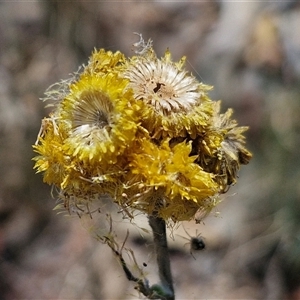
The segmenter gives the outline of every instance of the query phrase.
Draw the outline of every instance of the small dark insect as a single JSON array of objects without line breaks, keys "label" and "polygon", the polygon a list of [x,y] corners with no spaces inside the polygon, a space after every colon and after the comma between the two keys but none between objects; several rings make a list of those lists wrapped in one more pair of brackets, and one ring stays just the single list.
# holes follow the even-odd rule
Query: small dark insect
[{"label": "small dark insect", "polygon": [[143,266],[146,267],[147,267],[147,263],[143,262]]},{"label": "small dark insect", "polygon": [[191,249],[192,250],[198,251],[199,250],[203,250],[205,248],[205,244],[201,236],[197,236],[199,237],[192,237],[190,241]]},{"label": "small dark insect", "polygon": [[[189,240],[190,248],[190,254],[194,257],[192,258],[196,259],[193,254],[193,251],[199,251],[205,249],[206,245],[201,235],[202,234],[197,234],[197,236],[192,236],[187,232],[185,228],[184,229],[184,230],[189,237],[189,239],[183,237],[184,239]],[[186,244],[188,244],[187,242]]]}]

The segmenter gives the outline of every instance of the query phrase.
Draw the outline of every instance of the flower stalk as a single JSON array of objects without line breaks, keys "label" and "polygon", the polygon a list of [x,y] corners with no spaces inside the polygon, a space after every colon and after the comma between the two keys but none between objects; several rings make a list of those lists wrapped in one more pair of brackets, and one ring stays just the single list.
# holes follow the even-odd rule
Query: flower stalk
[{"label": "flower stalk", "polygon": [[161,290],[163,298],[161,299],[170,300],[174,300],[175,296],[171,271],[169,252],[166,233],[166,224],[164,220],[156,215],[149,215],[149,224],[152,230],[153,234],[154,249],[155,251],[158,268],[159,276],[161,283]]}]

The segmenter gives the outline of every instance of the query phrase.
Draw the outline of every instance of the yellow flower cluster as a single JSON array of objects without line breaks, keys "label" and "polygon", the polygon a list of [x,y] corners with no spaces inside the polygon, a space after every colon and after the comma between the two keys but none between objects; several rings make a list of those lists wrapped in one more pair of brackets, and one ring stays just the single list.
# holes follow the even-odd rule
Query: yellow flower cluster
[{"label": "yellow flower cluster", "polygon": [[36,172],[43,172],[45,182],[58,188],[67,208],[70,202],[77,206],[90,204],[96,199],[108,196],[125,211],[136,210],[149,214],[156,214],[166,220],[170,219],[174,221],[189,220],[199,211],[209,212],[218,202],[218,195],[227,191],[230,185],[235,183],[240,165],[248,163],[252,155],[244,148],[245,140],[243,133],[247,127],[238,127],[235,120],[231,119],[232,110],[228,110],[225,114],[220,114],[220,102],[214,102],[207,96],[211,87],[199,82],[184,70],[184,57],[178,63],[173,62],[169,51],[159,60],[150,44],[142,40],[135,45],[142,48],[131,58],[127,58],[120,52],[113,53],[105,50],[94,51],[86,67],[71,80],[54,86],[47,94],[47,98],[58,99],[57,104],[50,116],[42,120],[42,125],[34,150],[39,154],[34,158]]}]

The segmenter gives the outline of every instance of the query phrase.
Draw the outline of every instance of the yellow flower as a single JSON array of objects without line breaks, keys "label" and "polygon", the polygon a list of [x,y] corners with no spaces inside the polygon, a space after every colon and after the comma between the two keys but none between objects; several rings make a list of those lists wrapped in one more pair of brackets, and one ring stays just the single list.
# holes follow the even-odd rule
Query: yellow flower
[{"label": "yellow flower", "polygon": [[130,206],[151,214],[156,211],[165,219],[171,218],[175,221],[190,219],[199,208],[212,209],[212,201],[208,201],[209,197],[216,195],[218,188],[211,174],[203,171],[201,167],[193,162],[197,157],[190,156],[191,150],[191,143],[182,142],[176,145],[172,148],[169,145],[169,140],[165,140],[160,146],[147,139],[141,139],[137,145],[135,151],[129,156],[130,164],[129,163],[130,171],[127,176],[128,180],[125,191],[127,197],[124,201],[128,205],[128,199],[132,198]]},{"label": "yellow flower", "polygon": [[35,163],[36,161],[34,168],[37,169],[37,173],[44,172],[44,182],[50,184],[54,184],[59,185],[64,180],[65,176],[65,166],[69,164],[69,160],[62,150],[65,131],[64,133],[63,129],[60,133],[56,123],[55,122],[54,116],[47,118],[43,118],[40,135],[37,142],[33,147],[35,152],[36,152],[40,155],[34,157]]},{"label": "yellow flower", "polygon": [[130,89],[126,89],[129,80],[118,78],[117,75],[107,74],[101,77],[88,75],[82,76],[80,80],[70,86],[70,93],[61,103],[59,110],[59,118],[69,126],[69,137],[65,140],[64,149],[69,155],[74,156],[85,163],[92,163],[111,164],[116,163],[117,159],[130,144],[134,140],[138,124],[138,120],[136,115],[139,110],[138,105],[133,102],[133,96]]},{"label": "yellow flower", "polygon": [[130,80],[129,86],[133,89],[135,99],[143,101],[146,105],[144,110],[143,119],[143,126],[150,132],[151,136],[158,139],[162,137],[186,137],[188,134],[194,137],[207,126],[209,119],[212,114],[212,101],[208,98],[207,93],[211,87],[198,82],[192,75],[188,75],[183,68],[185,61],[185,56],[177,63],[172,62],[170,52],[167,50],[164,57],[160,59],[157,58],[152,48],[147,48],[147,51],[141,51],[142,55],[134,56],[130,61],[125,64],[124,77]]},{"label": "yellow flower", "polygon": [[106,51],[103,49],[98,50],[100,51],[94,50],[94,51],[91,56],[88,64],[85,68],[83,74],[95,75],[99,75],[101,76],[104,74],[110,73],[112,72],[125,62],[125,58],[123,54],[119,51],[118,51],[114,53],[110,51]]}]

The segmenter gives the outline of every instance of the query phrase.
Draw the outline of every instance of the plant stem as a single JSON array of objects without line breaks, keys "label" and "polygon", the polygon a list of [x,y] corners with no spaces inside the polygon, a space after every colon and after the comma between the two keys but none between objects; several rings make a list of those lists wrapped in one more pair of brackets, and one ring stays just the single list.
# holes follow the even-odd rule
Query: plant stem
[{"label": "plant stem", "polygon": [[154,241],[154,248],[156,255],[158,267],[160,282],[161,280],[161,287],[163,291],[164,296],[165,297],[161,299],[170,300],[175,300],[175,296],[174,292],[173,281],[171,272],[169,252],[168,248],[166,232],[166,224],[164,220],[156,215],[149,215],[149,224],[152,229],[153,233]]}]

